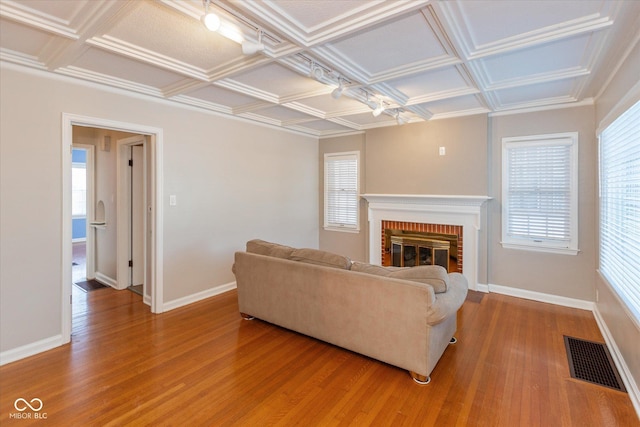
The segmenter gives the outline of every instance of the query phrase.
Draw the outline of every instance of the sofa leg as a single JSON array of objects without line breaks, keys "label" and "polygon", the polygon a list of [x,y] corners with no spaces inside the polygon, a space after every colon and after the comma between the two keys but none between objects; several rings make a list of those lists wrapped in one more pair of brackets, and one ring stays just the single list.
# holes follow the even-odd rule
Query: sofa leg
[{"label": "sofa leg", "polygon": [[453,344],[457,343],[457,339],[456,337],[452,337],[450,340],[449,344]]},{"label": "sofa leg", "polygon": [[424,385],[428,384],[430,381],[430,377],[418,374],[410,370],[410,374],[412,378],[417,384]]},{"label": "sofa leg", "polygon": [[245,320],[252,320],[256,317],[241,312],[241,317]]}]

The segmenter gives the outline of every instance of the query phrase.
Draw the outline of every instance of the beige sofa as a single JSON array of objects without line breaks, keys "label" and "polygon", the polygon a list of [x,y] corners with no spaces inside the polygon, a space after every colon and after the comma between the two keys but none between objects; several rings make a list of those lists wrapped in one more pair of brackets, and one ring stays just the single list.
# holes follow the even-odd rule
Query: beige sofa
[{"label": "beige sofa", "polygon": [[424,266],[409,268],[388,268],[362,263],[352,263],[348,258],[332,253],[311,249],[296,249],[259,240],[247,242],[247,251],[235,253],[234,272],[236,276],[239,308],[244,319],[257,318],[339,346],[407,370],[417,383],[428,383],[432,371],[453,337],[456,327],[456,314],[466,298],[467,282],[463,275],[456,273],[447,274],[444,268],[437,266]]}]

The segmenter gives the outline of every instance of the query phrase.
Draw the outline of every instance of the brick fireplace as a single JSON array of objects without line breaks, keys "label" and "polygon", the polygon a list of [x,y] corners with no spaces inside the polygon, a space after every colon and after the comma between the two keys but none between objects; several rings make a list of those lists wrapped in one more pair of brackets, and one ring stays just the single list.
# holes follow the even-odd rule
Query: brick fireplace
[{"label": "brick fireplace", "polygon": [[479,234],[483,220],[483,206],[490,198],[486,196],[452,196],[418,195],[366,194],[361,196],[366,199],[368,203],[369,235],[369,263],[383,265],[385,258],[385,229],[407,230],[407,231],[439,233],[457,236],[458,251],[456,255],[458,271],[462,273],[468,280],[470,289],[478,290],[478,255]]}]

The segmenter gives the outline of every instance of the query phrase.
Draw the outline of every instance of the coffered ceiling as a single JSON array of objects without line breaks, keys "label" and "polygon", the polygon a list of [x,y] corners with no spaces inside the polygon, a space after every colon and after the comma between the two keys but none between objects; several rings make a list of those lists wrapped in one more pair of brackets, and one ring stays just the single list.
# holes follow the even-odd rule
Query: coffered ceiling
[{"label": "coffered ceiling", "polygon": [[[202,0],[0,0],[0,60],[6,61],[277,126],[320,137],[361,131],[377,127],[481,113],[495,113],[591,102],[625,53],[639,38],[640,1],[584,0],[564,1],[482,0],[211,0],[210,9],[222,19],[218,32],[207,31],[200,19],[206,7]],[[241,41],[264,44],[264,51],[243,55]],[[345,87],[339,99],[331,95],[341,81]],[[380,102],[385,110],[375,118],[372,111]]]}]

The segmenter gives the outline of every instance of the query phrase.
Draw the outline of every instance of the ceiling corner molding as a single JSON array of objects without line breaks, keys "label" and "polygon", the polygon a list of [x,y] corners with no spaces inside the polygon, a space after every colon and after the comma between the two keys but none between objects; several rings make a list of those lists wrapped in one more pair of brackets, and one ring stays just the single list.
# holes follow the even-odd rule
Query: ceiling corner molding
[{"label": "ceiling corner molding", "polygon": [[20,65],[42,70],[47,70],[46,65],[37,58],[31,55],[28,55],[8,49],[4,48],[0,48],[0,61],[3,61],[13,63]]}]

